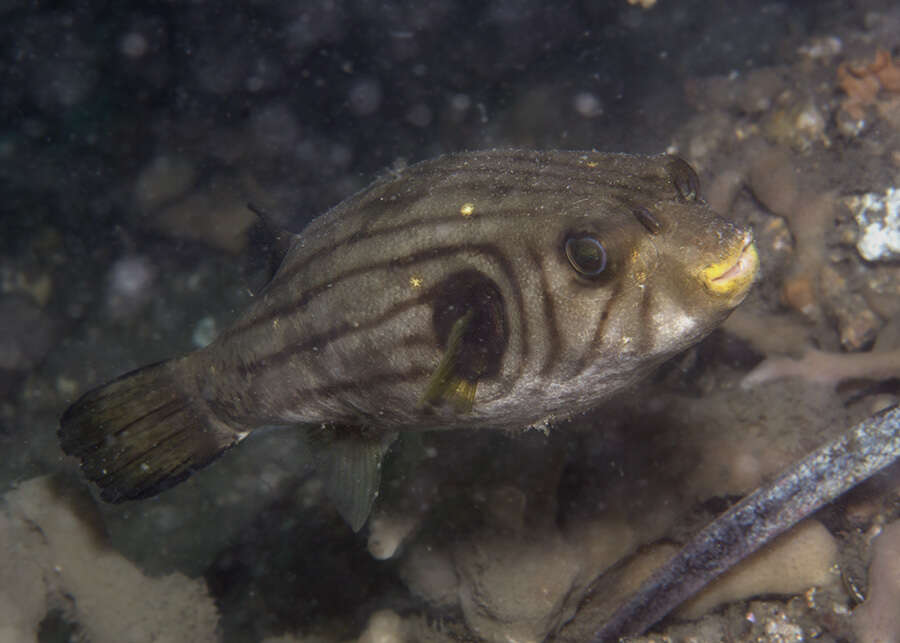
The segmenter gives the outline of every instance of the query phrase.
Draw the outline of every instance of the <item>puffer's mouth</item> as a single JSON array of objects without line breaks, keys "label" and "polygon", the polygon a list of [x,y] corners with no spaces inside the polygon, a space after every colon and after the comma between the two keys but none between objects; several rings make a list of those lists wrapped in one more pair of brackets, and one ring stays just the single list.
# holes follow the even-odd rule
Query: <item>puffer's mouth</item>
[{"label": "puffer's mouth", "polygon": [[748,231],[744,235],[741,241],[735,245],[735,249],[720,261],[713,263],[701,270],[700,277],[708,289],[714,293],[734,297],[743,295],[750,288],[757,273],[759,265],[759,258],[753,241],[752,234]]}]

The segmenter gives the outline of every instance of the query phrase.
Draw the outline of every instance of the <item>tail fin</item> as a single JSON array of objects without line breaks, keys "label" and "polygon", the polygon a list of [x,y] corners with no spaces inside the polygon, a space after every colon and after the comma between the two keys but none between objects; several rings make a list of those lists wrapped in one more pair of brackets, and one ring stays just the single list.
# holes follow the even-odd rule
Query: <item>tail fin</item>
[{"label": "tail fin", "polygon": [[153,496],[189,477],[194,471],[207,465],[246,435],[231,428],[213,416],[204,403],[184,391],[178,371],[179,361],[173,360],[151,365],[123,375],[112,382],[88,392],[70,407],[61,418],[58,434],[63,451],[80,458],[84,474],[102,489],[101,497],[109,503]]}]

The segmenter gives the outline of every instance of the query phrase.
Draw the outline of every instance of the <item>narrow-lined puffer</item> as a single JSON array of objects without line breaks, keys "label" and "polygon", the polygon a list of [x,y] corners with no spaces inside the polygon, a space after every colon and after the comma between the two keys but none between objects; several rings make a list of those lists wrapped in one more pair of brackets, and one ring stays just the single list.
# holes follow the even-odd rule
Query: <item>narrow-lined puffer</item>
[{"label": "narrow-lined puffer", "polygon": [[59,434],[64,452],[81,457],[84,474],[103,489],[102,498],[114,502],[151,496],[191,475],[261,425],[303,425],[323,435],[314,441],[323,480],[338,508],[355,530],[364,524],[378,489],[380,460],[398,431],[455,428],[512,428],[538,425],[585,411],[708,334],[746,297],[759,265],[750,234],[714,214],[700,197],[698,176],[682,159],[665,155],[649,157],[591,152],[502,150],[455,154],[414,165],[347,199],[297,234],[272,280],[243,316],[204,350],[137,370],[86,394],[63,414]]}]

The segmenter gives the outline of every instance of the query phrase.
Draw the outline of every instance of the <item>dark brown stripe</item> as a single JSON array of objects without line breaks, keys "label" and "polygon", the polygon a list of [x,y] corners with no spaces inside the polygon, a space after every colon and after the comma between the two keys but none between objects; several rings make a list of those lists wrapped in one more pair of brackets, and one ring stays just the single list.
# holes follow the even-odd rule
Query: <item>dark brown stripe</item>
[{"label": "dark brown stripe", "polygon": [[[555,173],[533,170],[527,175],[510,176],[510,170],[462,166],[454,170],[455,174],[471,173],[482,179],[485,174],[496,174],[506,181],[473,181],[462,185],[456,180],[441,184],[430,186],[428,192],[410,199],[407,194],[388,194],[369,199],[361,198],[356,205],[358,213],[365,209],[367,214],[360,229],[328,246],[312,253],[304,260],[293,265],[282,274],[277,275],[273,283],[284,281],[303,269],[320,256],[345,245],[411,228],[464,220],[456,214],[445,217],[429,217],[405,222],[396,226],[371,230],[376,220],[389,211],[412,208],[418,201],[438,198],[443,191],[459,196],[462,187],[475,194],[492,194],[507,187],[517,189],[532,195],[559,194],[562,185],[572,199],[585,198],[598,198],[601,194],[605,200],[619,201],[624,210],[631,211],[640,201],[640,191],[633,187],[641,181],[635,176],[628,176],[628,187],[623,187],[622,180],[613,180],[602,183],[596,180],[597,173],[582,178],[569,173]],[[505,217],[522,213],[521,208],[478,212],[479,217]],[[527,185],[529,180],[540,179],[545,185],[547,177],[559,179],[557,184],[539,186]],[[575,189],[580,183],[574,179],[579,179],[590,188],[584,191]],[[440,175],[446,175],[446,168],[441,168]],[[598,185],[604,185],[603,192],[598,192]],[[373,210],[370,221],[369,209]],[[344,216],[352,216],[349,211]]]},{"label": "dark brown stripe", "polygon": [[598,323],[595,329],[592,342],[592,346],[595,348],[602,345],[607,323],[612,313],[612,309],[623,289],[623,279],[618,279],[615,283],[609,297],[599,318]]},{"label": "dark brown stripe", "polygon": [[559,357],[561,349],[561,342],[555,310],[555,302],[551,294],[540,253],[534,247],[529,244],[528,249],[528,256],[540,278],[540,291],[537,295],[540,297],[544,316],[544,335],[546,339],[546,349],[543,363],[540,369],[540,375],[547,375],[553,368]]},{"label": "dark brown stripe", "polygon": [[398,347],[404,349],[427,348],[433,348],[440,350],[441,347],[438,346],[436,337],[427,335],[423,335],[409,335],[404,337],[397,343]]},{"label": "dark brown stripe", "polygon": [[[277,274],[269,287],[269,293],[280,284],[288,281],[322,256],[360,242],[400,232],[407,233],[419,228],[434,226],[438,224],[456,223],[460,225],[467,225],[479,220],[497,218],[509,218],[521,215],[526,211],[519,207],[514,208],[493,209],[489,211],[476,211],[475,219],[467,220],[457,212],[444,216],[428,216],[374,229],[370,224],[339,239],[327,246],[311,252],[308,256],[291,264]],[[436,187],[425,197],[409,201],[406,207],[411,208],[417,200],[430,199],[441,193],[442,187]],[[543,189],[530,189],[530,194],[559,194],[559,187]],[[449,185],[444,187],[447,192],[459,193],[459,186]],[[593,194],[587,193],[580,195],[573,192],[572,197],[583,197],[590,198]],[[629,208],[629,204],[623,203],[623,208]],[[367,210],[369,205],[365,204]]]},{"label": "dark brown stripe", "polygon": [[[484,254],[495,258],[499,264],[509,283],[516,287],[518,283],[511,265],[502,252],[495,244],[466,244],[451,246],[438,246],[401,258],[395,258],[350,269],[336,275],[324,282],[301,292],[297,298],[286,304],[269,310],[263,315],[244,323],[233,326],[229,335],[263,324],[271,323],[273,319],[292,316],[305,308],[315,297],[331,289],[333,285],[361,274],[390,267],[401,263],[405,266],[411,266],[461,252],[474,252]],[[521,294],[518,295],[519,310],[523,310],[521,302]]]},{"label": "dark brown stripe", "polygon": [[[516,190],[529,194],[558,193],[563,188],[574,197],[616,197],[624,202],[638,201],[645,191],[658,192],[662,182],[660,176],[630,174],[626,172],[601,172],[583,165],[563,166],[560,171],[555,171],[556,165],[538,169],[530,168],[524,171],[515,168],[475,167],[470,166],[454,169],[452,173],[442,172],[439,178],[452,174],[450,179],[429,184],[429,191],[423,198],[429,198],[439,190],[446,190],[458,193],[464,190],[484,189],[482,193],[490,195],[501,189]],[[462,175],[473,175],[476,179],[461,181]]]},{"label": "dark brown stripe", "polygon": [[651,346],[650,340],[653,329],[651,317],[651,288],[649,284],[644,283],[641,293],[641,298],[639,304],[639,316],[640,324],[637,330],[639,335],[638,342],[638,350],[644,353],[648,353]]},{"label": "dark brown stripe", "polygon": [[416,297],[401,301],[381,314],[364,322],[353,324],[346,322],[323,333],[305,338],[303,341],[292,344],[276,352],[260,356],[253,361],[241,363],[238,367],[238,372],[245,375],[256,371],[258,366],[266,368],[279,367],[291,358],[314,349],[319,350],[333,342],[338,341],[348,335],[369,330],[387,322],[393,317],[420,305],[426,304],[432,296],[431,292],[426,292]]},{"label": "dark brown stripe", "polygon": [[604,337],[608,321],[612,313],[612,310],[623,288],[623,283],[622,279],[617,279],[614,284],[611,292],[598,319],[590,345],[586,347],[584,354],[578,359],[572,369],[576,375],[582,374],[596,359],[600,350],[604,345]]},{"label": "dark brown stripe", "polygon": [[[411,266],[421,262],[432,261],[448,255],[463,252],[476,252],[493,258],[499,265],[508,283],[515,302],[519,317],[522,321],[522,354],[524,360],[529,350],[526,315],[520,285],[512,265],[500,248],[493,244],[467,244],[455,246],[437,247],[403,258],[404,265]],[[346,324],[327,333],[305,339],[300,343],[270,354],[257,357],[254,361],[240,365],[244,373],[255,371],[255,366],[263,362],[270,362],[275,359],[282,362],[291,356],[338,339],[348,332],[373,327],[378,324],[386,322],[389,317],[424,302],[432,295],[427,291],[421,296],[405,300],[375,320],[370,320],[357,326]],[[332,278],[328,282],[302,292],[297,300],[288,305],[269,310],[266,314],[238,327],[233,327],[232,335],[258,325],[270,323],[274,318],[296,315],[317,295],[328,290],[329,286],[363,273],[381,269],[394,265],[397,260],[390,260],[351,269]]]},{"label": "dark brown stripe", "polygon": [[[311,287],[304,291],[293,302],[268,310],[264,315],[251,319],[238,321],[222,333],[221,338],[231,337],[245,330],[293,313],[301,309],[320,293],[329,289],[330,285],[344,278],[377,268],[396,263],[407,265],[432,258],[424,255],[433,254],[437,249],[430,249],[406,258],[400,257],[384,262],[355,268],[340,274],[324,283]],[[294,265],[277,278],[279,282],[284,282],[322,255],[337,251],[342,245],[370,239],[374,237],[408,231],[411,225],[431,226],[437,223],[457,222],[461,220],[460,215],[421,220],[411,224],[404,224],[374,231],[364,236],[352,235],[333,246],[314,252],[306,259]],[[510,210],[481,216],[507,216],[516,210]],[[494,244],[471,244],[460,248],[477,248]],[[434,258],[458,251],[452,247],[449,252],[435,253]],[[274,290],[274,281],[268,292],[272,294]]]}]

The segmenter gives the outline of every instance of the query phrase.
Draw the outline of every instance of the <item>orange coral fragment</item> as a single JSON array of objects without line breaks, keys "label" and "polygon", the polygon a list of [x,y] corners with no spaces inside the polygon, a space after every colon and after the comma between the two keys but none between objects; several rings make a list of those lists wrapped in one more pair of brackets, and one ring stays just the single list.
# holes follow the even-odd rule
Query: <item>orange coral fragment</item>
[{"label": "orange coral fragment", "polygon": [[869,70],[877,77],[882,87],[885,91],[894,92],[900,91],[900,67],[894,64],[889,53],[885,50],[880,49],[876,53],[874,62],[869,66]]},{"label": "orange coral fragment", "polygon": [[893,61],[889,52],[880,48],[876,53],[873,62],[867,65],[859,66],[843,63],[838,66],[837,73],[838,84],[847,95],[841,106],[851,117],[860,121],[865,116],[865,108],[877,102],[877,95],[882,89],[888,92],[900,92],[900,67]]}]

